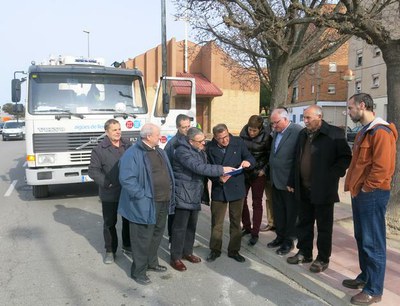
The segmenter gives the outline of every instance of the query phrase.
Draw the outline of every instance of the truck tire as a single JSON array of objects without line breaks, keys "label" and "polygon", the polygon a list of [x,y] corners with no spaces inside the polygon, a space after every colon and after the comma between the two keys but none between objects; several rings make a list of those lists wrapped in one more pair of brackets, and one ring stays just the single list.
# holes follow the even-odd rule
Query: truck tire
[{"label": "truck tire", "polygon": [[37,186],[33,186],[32,192],[33,190],[33,196],[36,198],[44,198],[48,197],[49,194],[48,185],[35,185]]}]

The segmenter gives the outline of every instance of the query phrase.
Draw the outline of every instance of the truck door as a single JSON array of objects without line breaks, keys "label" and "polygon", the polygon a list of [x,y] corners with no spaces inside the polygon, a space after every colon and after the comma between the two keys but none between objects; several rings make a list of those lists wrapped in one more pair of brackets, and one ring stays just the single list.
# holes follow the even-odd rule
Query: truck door
[{"label": "truck door", "polygon": [[161,127],[161,133],[160,146],[164,147],[167,141],[173,137],[176,133],[176,117],[180,114],[184,114],[190,117],[192,126],[196,126],[196,101],[195,78],[169,77],[162,77],[158,83],[155,98],[153,105],[153,110],[150,117],[150,122],[157,124]]}]

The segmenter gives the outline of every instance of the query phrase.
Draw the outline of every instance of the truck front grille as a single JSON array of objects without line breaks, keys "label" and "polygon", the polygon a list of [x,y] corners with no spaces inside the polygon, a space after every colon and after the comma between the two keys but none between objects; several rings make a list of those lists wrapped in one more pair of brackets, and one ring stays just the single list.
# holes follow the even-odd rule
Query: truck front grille
[{"label": "truck front grille", "polygon": [[[90,153],[80,152],[83,151],[91,151],[103,139],[95,140],[104,133],[102,132],[90,132],[86,133],[53,133],[33,134],[33,149],[34,153],[57,152],[77,152],[72,154],[71,155],[71,161],[80,160],[90,160]],[[126,132],[122,132],[122,137],[127,138],[134,142],[139,138],[139,131],[134,131]],[[76,149],[86,144],[89,144],[80,149]]]}]

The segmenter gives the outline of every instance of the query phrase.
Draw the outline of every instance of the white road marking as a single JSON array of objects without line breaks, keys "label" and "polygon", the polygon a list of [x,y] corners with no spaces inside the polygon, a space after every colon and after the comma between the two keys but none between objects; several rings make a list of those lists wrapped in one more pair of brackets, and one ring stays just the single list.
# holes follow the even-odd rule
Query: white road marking
[{"label": "white road marking", "polygon": [[25,161],[25,163],[23,165],[24,168],[28,167],[27,166],[27,161]]},{"label": "white road marking", "polygon": [[4,195],[4,197],[6,197],[10,196],[14,189],[17,182],[17,180],[14,180],[11,184],[8,189]]}]

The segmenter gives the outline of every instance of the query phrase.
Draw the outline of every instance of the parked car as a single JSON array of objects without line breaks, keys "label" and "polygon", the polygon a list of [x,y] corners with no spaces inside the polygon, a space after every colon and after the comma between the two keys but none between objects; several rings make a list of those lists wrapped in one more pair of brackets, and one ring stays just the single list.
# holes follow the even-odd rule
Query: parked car
[{"label": "parked car", "polygon": [[2,134],[4,123],[5,122],[0,122],[0,134]]},{"label": "parked car", "polygon": [[5,141],[11,139],[25,139],[25,121],[22,121],[10,120],[6,122],[5,121],[3,128],[2,137],[3,141]]},{"label": "parked car", "polygon": [[347,141],[350,142],[354,142],[356,134],[362,129],[362,126],[357,126],[351,129],[350,127],[347,127]]}]

